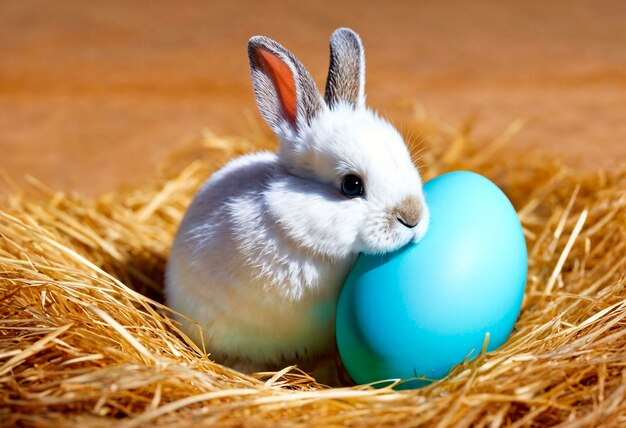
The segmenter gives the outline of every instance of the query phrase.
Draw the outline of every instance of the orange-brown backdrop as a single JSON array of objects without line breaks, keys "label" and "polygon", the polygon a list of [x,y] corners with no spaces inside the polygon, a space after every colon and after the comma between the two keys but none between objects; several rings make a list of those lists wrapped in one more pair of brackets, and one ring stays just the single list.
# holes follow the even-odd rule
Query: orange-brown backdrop
[{"label": "orange-brown backdrop", "polygon": [[157,163],[178,146],[185,145],[207,127],[219,133],[237,133],[250,127],[246,114],[256,115],[246,55],[246,41],[253,34],[264,34],[279,40],[301,59],[322,88],[328,60],[328,36],[336,26],[351,26],[361,34],[367,50],[368,100],[372,106],[397,123],[410,120],[414,103],[419,102],[431,118],[459,127],[469,117],[477,120],[476,135],[495,136],[519,116],[530,120],[513,142],[519,149],[540,148],[584,168],[609,167],[626,159],[626,2],[620,1],[443,1],[377,2],[325,0],[306,4],[300,1],[239,1],[207,2],[182,0],[118,1],[2,0],[0,6],[0,167],[18,180],[28,173],[56,188],[75,189],[90,195],[150,177]]}]

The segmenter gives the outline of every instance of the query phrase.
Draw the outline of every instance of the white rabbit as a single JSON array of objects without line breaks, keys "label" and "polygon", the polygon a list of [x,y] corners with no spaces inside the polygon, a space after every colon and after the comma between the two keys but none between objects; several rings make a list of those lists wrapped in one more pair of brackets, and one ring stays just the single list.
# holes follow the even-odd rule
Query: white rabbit
[{"label": "white rabbit", "polygon": [[236,158],[214,174],[203,186],[189,207],[177,233],[167,264],[165,294],[170,307],[198,322],[202,329],[181,317],[182,330],[199,344],[203,343],[216,360],[244,371],[264,370],[330,353],[334,346],[335,305],[340,288],[359,253],[382,253],[396,250],[411,241],[419,241],[426,231],[429,217],[422,189],[421,178],[400,135],[394,127],[365,107],[365,67],[364,52],[359,36],[350,29],[342,28],[334,31],[330,41],[330,66],[324,99],[306,69],[288,50],[273,40],[262,36],[251,37],[248,47],[254,91],[260,112],[281,141],[278,153],[262,152]]}]

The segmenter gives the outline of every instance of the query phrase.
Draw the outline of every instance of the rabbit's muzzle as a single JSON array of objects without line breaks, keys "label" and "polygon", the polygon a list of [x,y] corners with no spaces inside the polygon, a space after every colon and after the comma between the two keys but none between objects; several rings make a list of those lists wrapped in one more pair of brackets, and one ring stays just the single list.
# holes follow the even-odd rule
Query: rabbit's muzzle
[{"label": "rabbit's muzzle", "polygon": [[406,227],[411,229],[418,225],[423,216],[423,206],[419,199],[415,197],[407,197],[397,206],[393,209],[392,213],[400,223]]}]

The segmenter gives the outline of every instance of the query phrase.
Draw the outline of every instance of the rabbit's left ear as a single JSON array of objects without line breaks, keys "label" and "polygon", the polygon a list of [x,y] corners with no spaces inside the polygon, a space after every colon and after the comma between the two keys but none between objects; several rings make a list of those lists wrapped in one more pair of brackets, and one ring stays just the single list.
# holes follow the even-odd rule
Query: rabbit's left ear
[{"label": "rabbit's left ear", "polygon": [[348,28],[339,28],[332,35],[330,41],[330,64],[325,93],[325,100],[330,109],[341,100],[355,107],[363,107],[365,103],[365,95],[364,91],[365,81],[365,64],[364,49],[359,36],[352,30]]},{"label": "rabbit's left ear", "polygon": [[295,136],[305,127],[309,125],[322,108],[324,102],[313,80],[305,68],[295,56],[281,45],[273,40],[263,36],[255,36],[250,39],[248,48],[254,91],[259,109],[261,114],[273,130],[280,136]]}]

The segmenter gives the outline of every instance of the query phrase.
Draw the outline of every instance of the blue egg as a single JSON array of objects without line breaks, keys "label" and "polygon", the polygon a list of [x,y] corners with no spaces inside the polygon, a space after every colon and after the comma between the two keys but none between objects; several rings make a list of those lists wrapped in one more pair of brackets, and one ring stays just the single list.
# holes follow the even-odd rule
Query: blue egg
[{"label": "blue egg", "polygon": [[[452,367],[479,354],[488,336],[487,350],[494,350],[503,344],[510,335],[520,311],[527,275],[527,250],[521,225],[513,206],[501,190],[489,180],[475,173],[460,171],[442,175],[426,183],[424,189],[431,216],[429,228],[421,242],[409,245],[394,253],[383,255],[360,255],[341,292],[337,307],[336,332],[340,357],[349,375],[358,383],[367,383],[388,379],[423,378],[433,380],[445,377]],[[403,387],[421,387],[429,380],[407,382]]]}]

